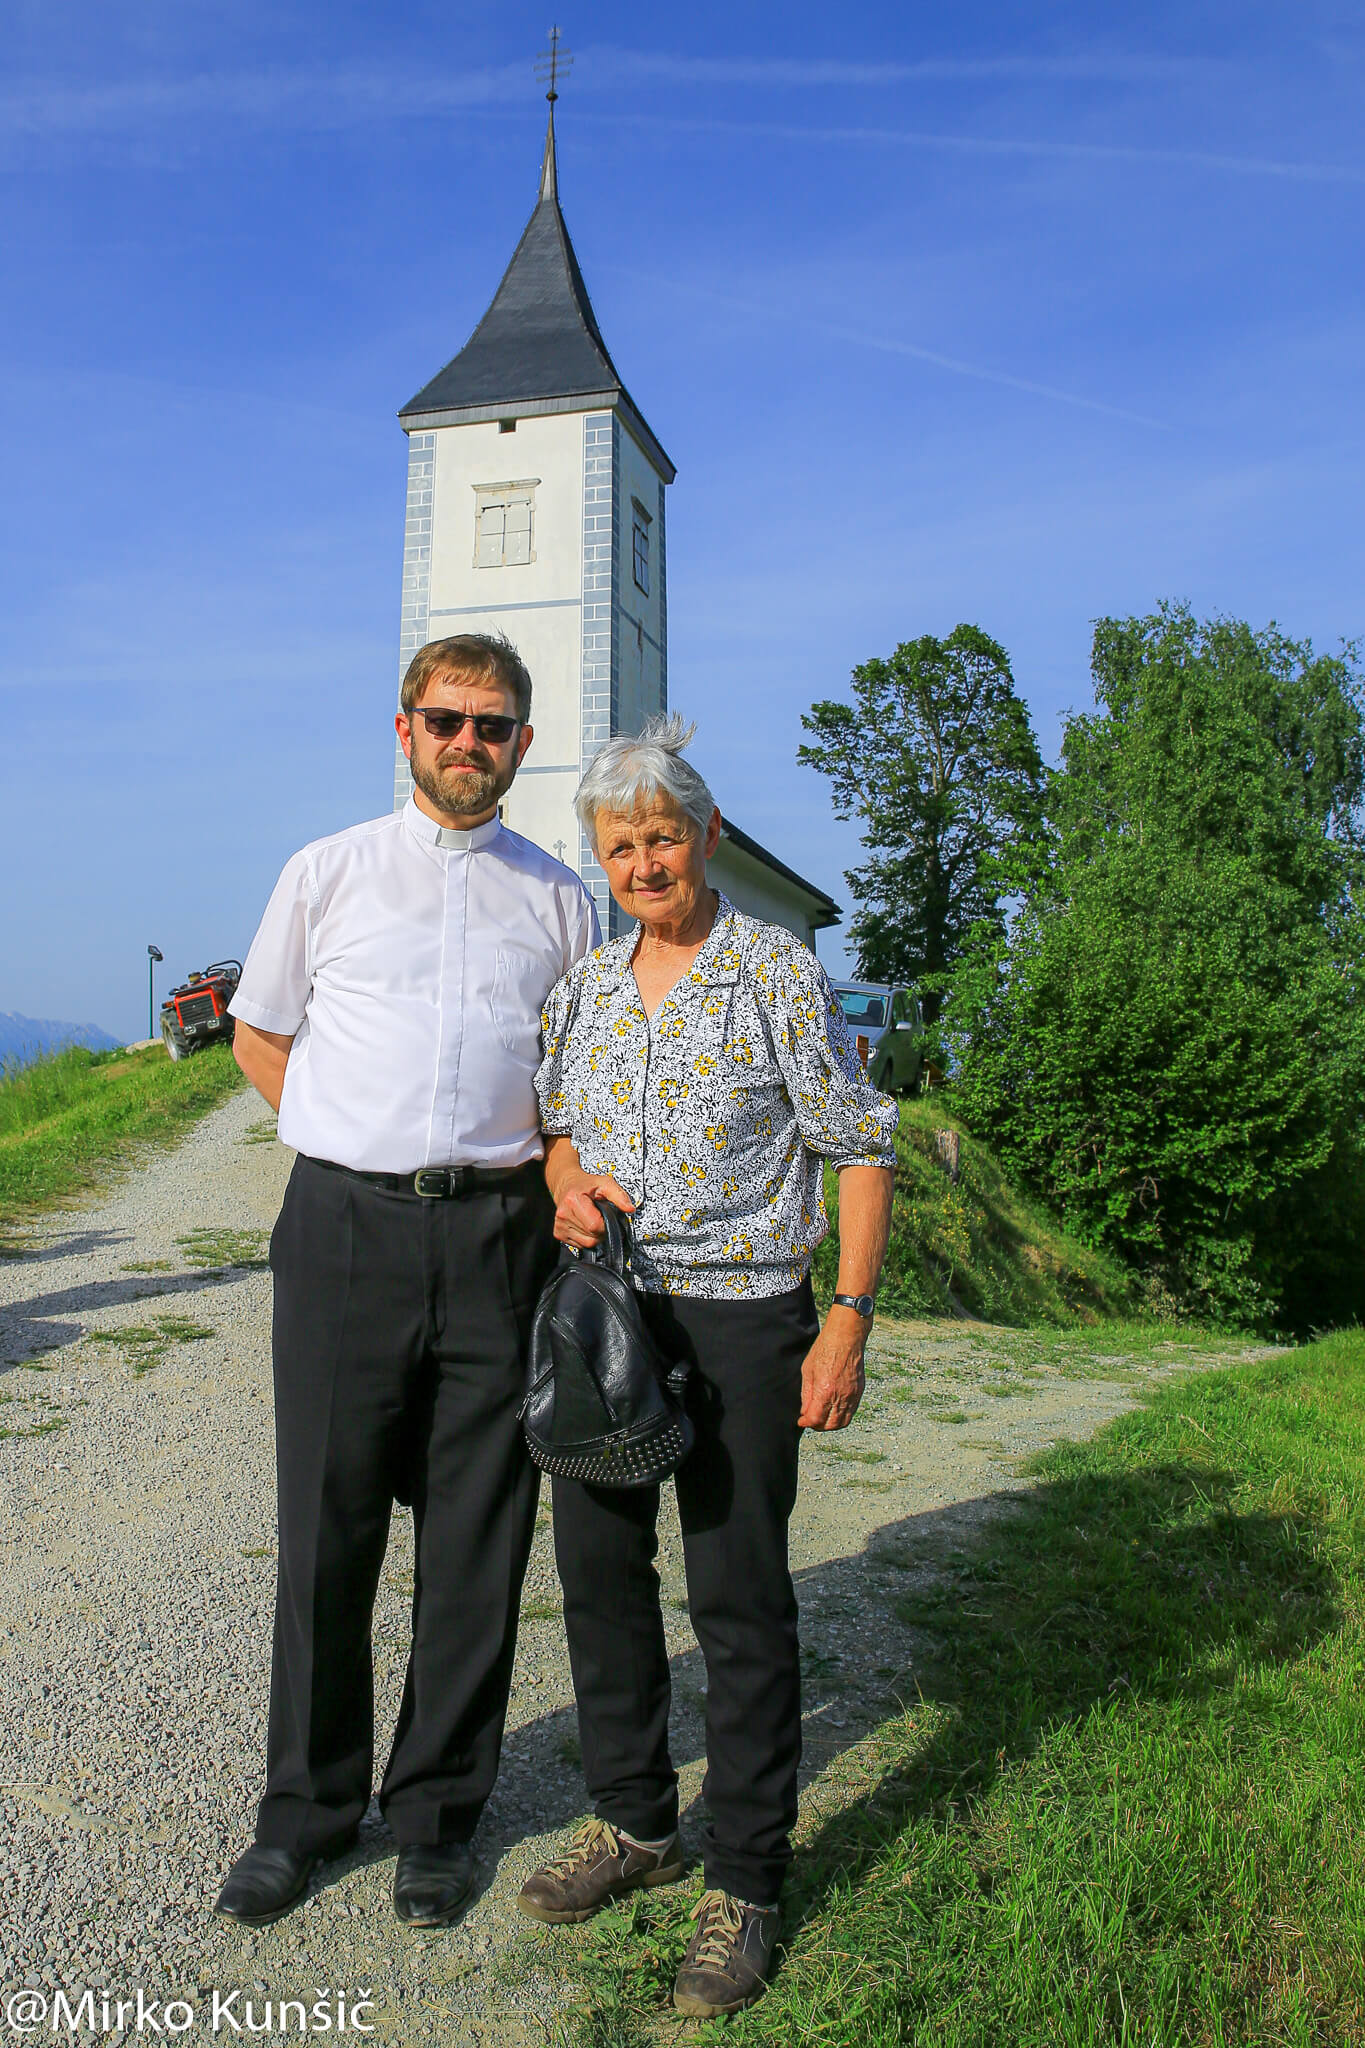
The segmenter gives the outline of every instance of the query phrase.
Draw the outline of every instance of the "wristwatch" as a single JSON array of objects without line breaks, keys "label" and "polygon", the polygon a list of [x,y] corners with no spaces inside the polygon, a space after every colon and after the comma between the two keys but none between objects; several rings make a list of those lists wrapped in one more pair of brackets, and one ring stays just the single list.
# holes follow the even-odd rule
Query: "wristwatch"
[{"label": "wristwatch", "polygon": [[850,1307],[861,1316],[869,1320],[873,1319],[875,1308],[875,1298],[869,1294],[856,1295],[837,1293],[832,1297],[833,1304]]}]

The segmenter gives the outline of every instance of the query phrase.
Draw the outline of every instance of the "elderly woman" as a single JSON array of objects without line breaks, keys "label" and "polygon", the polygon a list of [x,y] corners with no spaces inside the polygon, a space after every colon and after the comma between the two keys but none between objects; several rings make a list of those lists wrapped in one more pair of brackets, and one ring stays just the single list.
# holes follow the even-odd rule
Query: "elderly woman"
[{"label": "elderly woman", "polygon": [[[650,1331],[667,1355],[690,1362],[688,1402],[697,1442],[676,1473],[690,1613],[708,1671],[705,1890],[673,1997],[680,2012],[705,2017],[740,2009],[761,1993],[770,1966],[796,1802],[800,1717],[797,1609],[788,1563],[788,1522],[796,1495],[800,1431],[846,1427],[862,1395],[864,1350],[890,1217],[896,1107],[867,1084],[846,1023],[816,957],[783,929],[744,916],[705,880],[722,822],[709,789],[682,753],[694,730],[674,717],[608,743],[585,774],[575,803],[615,898],[635,927],[579,962],[551,993],[544,1019],[544,1060],[537,1077],[557,1238],[581,1250],[603,1237],[599,1199],[631,1215],[634,1281]],[[597,1816],[526,1883],[518,1903],[532,1918],[583,1921],[612,1897],[680,1876],[677,1781],[667,1741],[670,1683],[656,1572],[658,1488],[610,1489],[554,1478],[554,1528],[586,1777]],[[822,1331],[808,1278],[812,1252],[826,1231],[821,1168],[827,1158],[840,1173],[839,1289]]]}]

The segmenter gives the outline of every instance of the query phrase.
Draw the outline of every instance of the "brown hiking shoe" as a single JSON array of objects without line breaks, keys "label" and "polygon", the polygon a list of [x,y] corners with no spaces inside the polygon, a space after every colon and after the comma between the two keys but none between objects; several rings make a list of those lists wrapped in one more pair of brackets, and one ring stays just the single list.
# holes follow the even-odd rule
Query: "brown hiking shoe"
[{"label": "brown hiking shoe", "polygon": [[571,1837],[563,1855],[539,1867],[523,1886],[516,1903],[521,1911],[534,1919],[555,1924],[586,1921],[611,1900],[636,1889],[674,1882],[682,1875],[683,1865],[679,1837],[675,1834],[661,1851],[639,1846],[596,1817],[583,1824]]},{"label": "brown hiking shoe", "polygon": [[705,1890],[691,1916],[698,1924],[674,1983],[673,2005],[683,2016],[708,2019],[735,2012],[753,2004],[765,1989],[778,1931],[778,1911],[749,1905],[720,1890]]}]

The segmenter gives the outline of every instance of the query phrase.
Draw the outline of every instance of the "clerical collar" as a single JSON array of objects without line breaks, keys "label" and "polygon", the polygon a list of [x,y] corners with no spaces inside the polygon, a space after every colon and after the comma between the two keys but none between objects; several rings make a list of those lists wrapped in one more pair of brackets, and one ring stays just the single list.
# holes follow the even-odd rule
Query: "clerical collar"
[{"label": "clerical collar", "polygon": [[472,829],[460,829],[443,826],[419,809],[413,798],[409,797],[405,809],[405,823],[418,839],[426,843],[449,851],[464,852],[475,850],[488,844],[504,829],[497,815]]}]

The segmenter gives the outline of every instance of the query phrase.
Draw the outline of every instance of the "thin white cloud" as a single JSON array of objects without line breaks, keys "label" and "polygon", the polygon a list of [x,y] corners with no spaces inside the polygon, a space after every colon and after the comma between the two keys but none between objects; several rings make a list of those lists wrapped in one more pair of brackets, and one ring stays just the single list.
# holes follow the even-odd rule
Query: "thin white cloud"
[{"label": "thin white cloud", "polygon": [[133,79],[108,84],[76,86],[37,80],[13,86],[0,94],[0,131],[14,135],[74,134],[141,127],[146,122],[170,119],[224,119],[262,123],[346,125],[475,107],[526,102],[528,87],[525,65],[424,77],[382,70],[303,70],[250,73],[200,73],[178,78]]},{"label": "thin white cloud", "polygon": [[810,328],[838,341],[916,359],[952,373],[1072,406],[1144,427],[1164,430],[1167,423],[1112,403],[958,359],[897,338],[822,322],[808,322]]},{"label": "thin white cloud", "polygon": [[1118,83],[1166,82],[1225,73],[1227,66],[1214,60],[1141,55],[1122,52],[929,58],[911,61],[765,57],[757,58],[704,57],[599,46],[582,52],[582,70],[615,78],[688,84],[799,88],[822,87],[892,87],[920,82],[983,81],[1108,81]]},{"label": "thin white cloud", "polygon": [[686,132],[714,132],[814,144],[935,149],[973,154],[1020,155],[1047,158],[1127,162],[1205,168],[1246,176],[1283,178],[1313,182],[1365,183],[1365,166],[1236,156],[1224,153],[1165,149],[1136,145],[1075,143],[1051,139],[988,137],[869,127],[828,127],[791,123],[733,122],[722,119],[629,113],[611,116],[614,122],[628,121]]},{"label": "thin white cloud", "polygon": [[692,300],[702,299],[748,318],[780,324],[785,331],[799,330],[844,344],[915,359],[954,374],[1093,412],[1146,428],[1167,431],[1167,423],[1115,404],[942,353],[896,336],[883,335],[864,327],[823,321],[788,305],[760,304],[720,293],[695,283],[612,265],[612,269],[658,290],[682,293]]},{"label": "thin white cloud", "polygon": [[[0,96],[0,129],[15,133],[70,133],[126,126],[151,118],[202,116],[254,121],[286,118],[330,124],[439,112],[448,108],[528,102],[534,90],[529,63],[415,74],[413,69],[311,67],[238,72],[210,72],[79,85],[48,79],[14,82]],[[575,97],[651,81],[681,85],[770,87],[775,89],[888,88],[923,82],[1010,80],[1161,82],[1225,69],[1208,61],[1111,53],[925,59],[916,61],[700,57],[603,45],[580,52],[571,82]]]},{"label": "thin white cloud", "polygon": [[[0,94],[0,131],[14,135],[75,134],[122,129],[150,121],[194,118],[330,126],[432,114],[455,108],[529,104],[535,91],[528,62],[417,73],[411,68],[316,66],[256,71],[215,71],[78,84],[43,77],[14,81]],[[923,82],[1014,80],[1157,82],[1224,69],[1203,61],[1111,54],[939,58],[916,61],[698,57],[606,46],[583,50],[578,58],[570,86],[575,99],[651,82],[712,88],[728,85],[791,90],[892,88]]]},{"label": "thin white cloud", "polygon": [[[524,109],[534,102],[526,63],[442,73],[378,68],[312,68],[145,78],[86,85],[34,79],[0,90],[0,135],[13,139],[132,132],[150,140],[166,124],[193,122],[197,130],[220,120],[296,129],[349,127],[463,111]],[[930,59],[914,63],[789,59],[696,58],[604,47],[584,52],[571,87],[584,100],[627,84],[654,81],[709,87],[725,84],[811,89],[883,87],[946,79],[1162,80],[1217,68],[1194,60],[1104,55]],[[1365,183],[1365,166],[1123,144],[946,133],[900,128],[750,121],[627,110],[595,115],[584,105],[578,119],[821,145],[939,150],[969,154],[1159,164],[1308,182]]]}]

